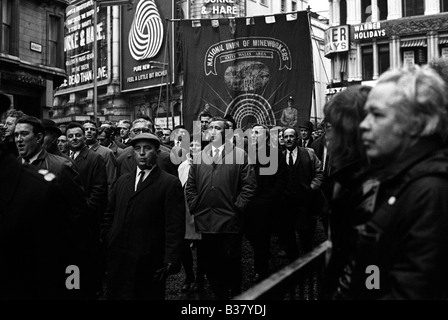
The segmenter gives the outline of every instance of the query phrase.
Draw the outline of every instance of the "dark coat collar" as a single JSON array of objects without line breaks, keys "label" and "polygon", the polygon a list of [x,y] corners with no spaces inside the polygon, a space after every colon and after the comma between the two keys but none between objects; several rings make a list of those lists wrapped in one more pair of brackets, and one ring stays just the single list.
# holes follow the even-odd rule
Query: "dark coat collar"
[{"label": "dark coat collar", "polygon": [[402,161],[395,161],[389,164],[383,168],[377,168],[377,173],[376,175],[381,182],[389,181],[404,173],[409,171],[413,167],[417,165],[420,162],[434,154],[438,151],[443,150],[443,144],[439,139],[432,137],[427,138],[422,138],[411,148],[402,157]]},{"label": "dark coat collar", "polygon": [[[159,179],[159,178],[161,174],[161,170],[157,163],[150,173],[148,177],[144,180],[142,185],[141,186],[132,196],[132,197],[138,194]],[[136,178],[137,170],[136,168],[130,176],[129,175],[130,184],[132,188],[133,191],[135,187]]]}]

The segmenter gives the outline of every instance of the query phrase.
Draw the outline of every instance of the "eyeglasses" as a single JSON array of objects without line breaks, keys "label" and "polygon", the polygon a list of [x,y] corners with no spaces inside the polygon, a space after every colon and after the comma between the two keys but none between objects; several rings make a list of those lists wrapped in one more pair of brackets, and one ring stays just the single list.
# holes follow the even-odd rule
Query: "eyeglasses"
[{"label": "eyeglasses", "polygon": [[144,133],[150,133],[150,129],[148,128],[136,128],[131,131],[135,134],[139,134],[143,132]]}]

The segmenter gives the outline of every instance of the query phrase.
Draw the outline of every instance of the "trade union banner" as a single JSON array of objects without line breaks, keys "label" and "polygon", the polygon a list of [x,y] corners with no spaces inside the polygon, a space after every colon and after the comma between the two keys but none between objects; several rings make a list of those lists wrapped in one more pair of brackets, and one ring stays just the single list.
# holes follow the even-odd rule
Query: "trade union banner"
[{"label": "trade union banner", "polygon": [[269,126],[280,125],[280,118],[290,95],[294,98],[299,120],[308,120],[310,116],[313,77],[311,39],[307,11],[290,14],[284,14],[267,17],[243,18],[211,20],[200,20],[200,26],[194,25],[196,21],[184,20],[180,21],[183,53],[184,79],[184,97],[183,118],[185,127],[191,131],[193,121],[198,120],[199,115],[205,107],[215,116],[224,116],[230,114],[235,120],[238,128],[243,128],[250,123],[261,123]]},{"label": "trade union banner", "polygon": [[164,85],[170,81],[169,70],[169,62],[173,57],[173,52],[168,52],[169,48],[173,48],[172,44],[167,43],[167,34],[172,42],[174,32],[165,18],[172,18],[174,13],[173,8],[172,1],[160,0],[136,0],[131,7],[123,6],[121,17],[122,28],[121,33],[121,86],[122,92],[131,91],[160,86]]}]

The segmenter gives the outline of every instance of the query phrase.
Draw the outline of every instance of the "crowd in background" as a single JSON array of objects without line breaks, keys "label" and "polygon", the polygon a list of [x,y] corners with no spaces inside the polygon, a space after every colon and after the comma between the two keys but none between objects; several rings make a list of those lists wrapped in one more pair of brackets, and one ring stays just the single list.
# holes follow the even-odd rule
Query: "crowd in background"
[{"label": "crowd in background", "polygon": [[[182,124],[171,129],[158,126],[148,116],[140,115],[134,121],[70,123],[58,126],[52,120],[36,118],[10,108],[7,96],[0,95],[5,122],[2,129],[0,153],[1,218],[0,223],[0,299],[31,298],[67,299],[165,299],[166,278],[184,268],[185,278],[178,288],[183,292],[204,290],[206,280],[210,285],[215,299],[231,299],[241,293],[242,278],[241,253],[243,237],[248,240],[254,255],[254,284],[272,274],[269,262],[273,255],[285,256],[285,265],[311,250],[317,223],[321,222],[332,244],[322,287],[322,296],[327,299],[446,299],[446,287],[448,207],[448,152],[447,148],[448,96],[444,61],[427,66],[387,71],[379,78],[375,87],[353,86],[335,95],[324,107],[325,120],[317,125],[308,120],[283,127],[254,123],[239,129],[232,116],[220,117],[206,112],[199,114],[200,135],[190,134]],[[77,266],[82,276],[68,280],[67,266]],[[368,280],[368,270],[377,270],[382,276]],[[279,251],[273,252],[272,237],[278,240]],[[288,99],[288,109],[294,100]]]}]

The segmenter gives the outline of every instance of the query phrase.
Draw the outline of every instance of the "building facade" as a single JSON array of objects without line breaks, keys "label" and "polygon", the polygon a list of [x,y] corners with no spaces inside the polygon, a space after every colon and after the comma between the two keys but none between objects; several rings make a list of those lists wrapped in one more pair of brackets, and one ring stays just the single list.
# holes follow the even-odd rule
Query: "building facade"
[{"label": "building facade", "polygon": [[67,1],[55,0],[36,1],[32,0],[0,0],[0,18],[1,22],[0,41],[0,91],[8,95],[12,101],[11,108],[19,109],[30,115],[48,118],[52,116],[54,90],[63,82],[66,77],[63,46],[63,32],[64,18]]},{"label": "building facade", "polygon": [[328,87],[326,94],[330,96],[352,84],[374,84],[376,79],[387,69],[416,64],[421,65],[439,57],[448,57],[448,1],[444,0],[330,0],[330,26],[326,32],[325,39],[325,55],[331,59],[331,83]]}]

